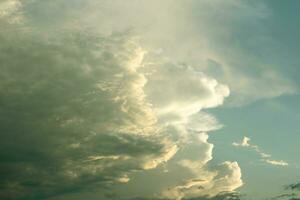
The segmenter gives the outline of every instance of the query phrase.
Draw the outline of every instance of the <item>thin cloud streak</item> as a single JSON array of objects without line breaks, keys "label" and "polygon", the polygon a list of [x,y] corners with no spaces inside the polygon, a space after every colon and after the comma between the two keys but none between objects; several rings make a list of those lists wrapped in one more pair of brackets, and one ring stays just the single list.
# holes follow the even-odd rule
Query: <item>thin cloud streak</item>
[{"label": "thin cloud streak", "polygon": [[281,160],[275,160],[271,159],[272,156],[270,154],[266,153],[260,149],[261,148],[256,145],[250,144],[250,138],[245,136],[240,142],[233,142],[232,144],[233,146],[238,147],[249,148],[253,150],[260,156],[262,161],[268,164],[279,166],[286,166],[290,165],[285,161]]}]

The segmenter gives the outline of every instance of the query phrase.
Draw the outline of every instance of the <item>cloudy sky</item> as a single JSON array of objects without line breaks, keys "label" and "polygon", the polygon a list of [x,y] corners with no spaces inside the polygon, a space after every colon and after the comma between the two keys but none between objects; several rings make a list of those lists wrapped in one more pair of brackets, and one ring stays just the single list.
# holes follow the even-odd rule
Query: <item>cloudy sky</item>
[{"label": "cloudy sky", "polygon": [[300,159],[299,155],[300,127],[300,97],[299,93],[300,55],[300,25],[299,16],[300,2],[292,0],[100,0],[0,0],[0,199],[15,200],[185,200],[300,200]]}]

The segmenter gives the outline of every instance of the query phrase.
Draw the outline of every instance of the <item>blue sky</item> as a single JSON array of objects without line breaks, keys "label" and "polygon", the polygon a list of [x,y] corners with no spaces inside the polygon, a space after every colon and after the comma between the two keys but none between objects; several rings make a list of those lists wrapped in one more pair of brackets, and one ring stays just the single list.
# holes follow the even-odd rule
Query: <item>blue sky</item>
[{"label": "blue sky", "polygon": [[233,199],[254,200],[273,199],[294,200],[299,198],[300,181],[299,168],[300,112],[299,77],[300,72],[299,41],[300,28],[299,15],[300,2],[289,0],[185,0],[131,0],[127,1],[67,0],[2,0],[0,4],[0,97],[0,198],[12,200],[35,199],[64,200],[72,199],[129,200],[139,199],[146,200],[218,200]]},{"label": "blue sky", "polygon": [[[211,141],[215,144],[216,158],[218,160],[226,157],[232,159],[237,159],[244,170],[243,176],[246,184],[240,191],[246,194],[255,192],[258,196],[247,195],[254,199],[262,196],[267,197],[273,194],[280,189],[282,189],[282,185],[286,185],[299,179],[298,173],[299,167],[298,149],[299,133],[298,135],[299,125],[299,108],[297,108],[297,102],[292,103],[299,97],[295,96],[281,97],[275,100],[270,100],[254,103],[242,108],[231,108],[217,109],[213,111],[226,126],[222,129],[216,132],[211,135]],[[250,150],[238,150],[230,144],[238,138],[243,138],[245,135],[251,138],[253,143],[263,148],[264,151],[274,155],[274,157],[286,160],[290,165],[287,167],[283,167],[271,166],[262,162],[260,156]]]},{"label": "blue sky", "polygon": [[[290,182],[297,182],[300,161],[297,155],[299,151],[299,109],[300,96],[297,94],[289,95],[258,101],[242,107],[233,108],[231,107],[214,109],[213,113],[225,124],[224,128],[216,132],[211,138],[216,147],[215,149],[217,157],[222,160],[222,157],[228,156],[232,159],[239,159],[242,168],[244,168],[244,178],[247,182],[241,192],[247,194],[247,198],[254,199],[268,196]],[[297,19],[299,3],[295,1],[265,1],[272,13],[271,17],[264,22],[264,28],[269,36],[273,45],[260,46],[260,48],[250,49],[251,54],[257,56],[262,62],[277,66],[276,69],[289,78],[299,89],[299,80],[298,76],[299,72],[299,56],[297,56],[299,49],[298,41],[299,29],[299,21]],[[262,147],[265,151],[275,155],[279,158],[287,160],[291,165],[286,168],[271,167],[262,163],[258,155],[253,155],[253,152],[245,151],[243,153],[239,152],[235,148],[228,145],[238,137],[242,138],[245,135],[249,136],[255,144]],[[250,195],[252,193],[257,194],[257,197]],[[243,48],[243,41],[241,45]]]}]

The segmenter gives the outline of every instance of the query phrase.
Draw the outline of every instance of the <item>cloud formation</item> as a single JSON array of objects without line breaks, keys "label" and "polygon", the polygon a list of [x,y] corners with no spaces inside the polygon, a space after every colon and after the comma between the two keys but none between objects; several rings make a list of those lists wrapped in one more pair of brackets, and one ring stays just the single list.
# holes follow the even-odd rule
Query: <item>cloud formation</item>
[{"label": "cloud formation", "polygon": [[257,145],[254,145],[250,144],[250,141],[251,139],[247,137],[244,137],[241,142],[233,142],[232,145],[238,147],[244,147],[252,149],[260,156],[262,161],[269,164],[273,165],[282,166],[286,166],[290,165],[285,161],[281,160],[275,160],[271,159],[271,155],[266,153],[260,149]]},{"label": "cloud formation", "polygon": [[[145,12],[152,12],[158,8],[157,21],[163,16],[173,1],[148,1],[131,3],[84,0],[68,1],[51,1],[31,0],[29,1],[3,1],[0,5],[0,26],[4,27],[0,32],[0,81],[1,111],[0,130],[1,188],[0,197],[4,199],[39,199],[58,196],[74,192],[99,189],[105,191],[117,184],[125,184],[130,182],[131,174],[137,171],[151,170],[169,162],[180,152],[195,150],[196,155],[182,156],[176,164],[191,172],[193,177],[168,185],[169,188],[161,188],[161,197],[170,199],[211,198],[229,194],[242,185],[241,172],[238,163],[227,161],[211,168],[206,165],[213,159],[213,144],[208,142],[208,132],[223,127],[216,118],[204,110],[222,105],[230,93],[229,87],[221,83],[193,65],[178,63],[174,57],[178,52],[170,52],[177,39],[184,40],[179,34],[175,34],[169,44],[162,43],[169,32],[178,30],[172,17],[175,11],[180,11],[181,3],[175,4],[172,11],[155,27],[150,26],[153,14],[143,17]],[[139,7],[140,14],[133,12],[132,4]],[[123,31],[134,24],[135,31]],[[216,3],[204,3],[216,9]],[[188,45],[179,51],[192,47]],[[145,21],[147,29],[142,28]],[[158,34],[158,29],[164,32]],[[149,29],[150,36],[146,34]],[[191,3],[200,6],[196,2]]]},{"label": "cloud formation", "polygon": [[[37,199],[58,195],[85,188],[105,187],[130,181],[130,173],[137,170],[147,170],[155,168],[171,159],[182,145],[191,140],[190,130],[200,134],[195,145],[206,151],[200,152],[194,169],[199,177],[203,167],[212,157],[212,145],[207,142],[208,135],[204,132],[220,127],[212,116],[199,112],[199,110],[220,105],[229,92],[228,88],[201,73],[175,65],[165,65],[158,69],[161,77],[153,75],[145,76],[140,70],[148,64],[143,62],[145,52],[133,38],[125,34],[120,34],[104,37],[76,34],[72,36],[65,36],[49,43],[42,40],[33,40],[32,35],[22,36],[15,34],[1,38],[1,84],[0,92],[2,97],[1,124],[1,164],[3,171],[8,172],[1,175],[2,197],[8,199]],[[194,182],[198,187],[184,186],[177,186],[174,188],[184,188],[176,198],[180,199],[187,196],[216,195],[220,192],[232,191],[240,185],[241,174],[237,163],[225,162],[211,172],[207,170],[206,184]],[[176,84],[170,80],[181,73],[186,85],[177,85],[174,91],[164,95],[160,90],[166,91]],[[199,189],[200,186],[208,188],[205,190]],[[143,92],[147,84],[147,93]],[[165,102],[166,98],[172,106]],[[160,101],[159,96],[165,97]],[[169,74],[163,70],[170,70]],[[174,75],[172,70],[178,71]]]},{"label": "cloud formation", "polygon": [[[264,2],[253,2],[234,0],[229,0],[225,2],[221,0],[201,0],[189,0],[185,2],[168,0],[163,1],[155,0],[150,1],[144,0],[133,0],[129,3],[115,0],[110,1],[76,0],[71,3],[65,0],[56,1],[28,0],[22,2],[22,9],[26,12],[20,12],[19,16],[24,16],[24,22],[28,25],[33,27],[40,32],[58,32],[71,29],[83,29],[96,31],[107,34],[116,31],[122,31],[133,28],[141,37],[146,48],[150,48],[162,52],[168,57],[175,58],[182,63],[189,63],[228,85],[231,89],[232,94],[228,101],[228,105],[239,106],[263,99],[274,98],[282,95],[293,94],[297,90],[293,82],[284,76],[270,60],[262,60],[256,55],[257,51],[266,51],[277,44],[270,43],[271,36],[266,30],[263,22],[273,14]],[[3,2],[20,2],[16,0]]]},{"label": "cloud formation", "polygon": [[290,184],[284,186],[284,190],[281,194],[274,197],[270,198],[270,200],[296,200],[300,199],[300,183],[298,182]]},{"label": "cloud formation", "polygon": [[126,36],[112,36],[108,38],[81,36],[68,37],[50,44],[42,41],[34,41],[31,36],[11,35],[1,39],[1,90],[1,130],[1,161],[3,170],[10,172],[2,175],[1,182],[4,198],[34,198],[40,198],[67,191],[84,185],[88,186],[96,183],[101,185],[116,182],[125,182],[129,180],[127,174],[133,170],[151,169],[171,158],[177,152],[177,146],[175,142],[169,140],[167,134],[162,136],[155,125],[156,119],[150,105],[144,101],[144,95],[142,88],[146,81],[143,75],[137,72],[137,68],[142,67],[143,50]]},{"label": "cloud formation", "polygon": [[241,176],[241,170],[236,162],[225,162],[216,167],[215,171],[208,171],[196,161],[196,162],[185,161],[181,164],[189,169],[194,172],[196,178],[188,180],[184,183],[178,186],[169,189],[163,192],[163,196],[169,199],[183,199],[181,198],[188,199],[192,198],[203,197],[212,198],[220,194],[233,192],[234,190],[242,185]]}]

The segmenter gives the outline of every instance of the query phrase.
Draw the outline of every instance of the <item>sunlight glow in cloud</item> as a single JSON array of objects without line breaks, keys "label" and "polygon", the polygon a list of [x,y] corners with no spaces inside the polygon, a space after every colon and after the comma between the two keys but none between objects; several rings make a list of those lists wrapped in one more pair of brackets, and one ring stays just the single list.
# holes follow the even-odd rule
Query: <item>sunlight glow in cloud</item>
[{"label": "sunlight glow in cloud", "polygon": [[[173,199],[210,198],[232,193],[243,184],[241,169],[236,161],[226,161],[212,165],[214,145],[209,142],[209,132],[222,128],[222,124],[206,110],[224,105],[225,99],[232,95],[231,104],[235,106],[242,105],[261,99],[270,98],[294,92],[293,84],[280,74],[271,70],[257,70],[262,73],[262,78],[247,73],[248,66],[253,64],[251,59],[246,60],[238,48],[232,48],[228,56],[226,42],[221,45],[220,41],[232,41],[222,35],[230,36],[234,30],[234,24],[224,22],[231,21],[239,23],[265,18],[266,14],[264,7],[233,0],[226,1],[210,0],[184,2],[168,0],[162,1],[158,0],[148,1],[133,0],[129,3],[125,1],[67,0],[55,1],[31,0],[26,1],[6,0],[0,2],[0,85],[1,107],[0,114],[1,140],[0,144],[1,168],[4,172],[0,180],[0,199],[43,199],[53,197],[64,198],[66,194],[84,191],[98,191],[110,195],[117,185],[128,185],[132,180],[132,176],[137,172],[144,177],[146,172],[164,169],[167,174],[173,168],[184,170],[187,175],[178,180],[172,180],[163,184],[155,194],[161,198]],[[233,143],[234,146],[250,148],[257,152],[266,163],[283,166],[289,165],[285,161],[272,159],[257,146],[250,144],[250,138],[245,137],[242,141]],[[221,13],[220,21],[216,23],[211,13]],[[116,199],[121,199],[120,194],[116,193]],[[233,17],[236,11],[239,17]]]}]

